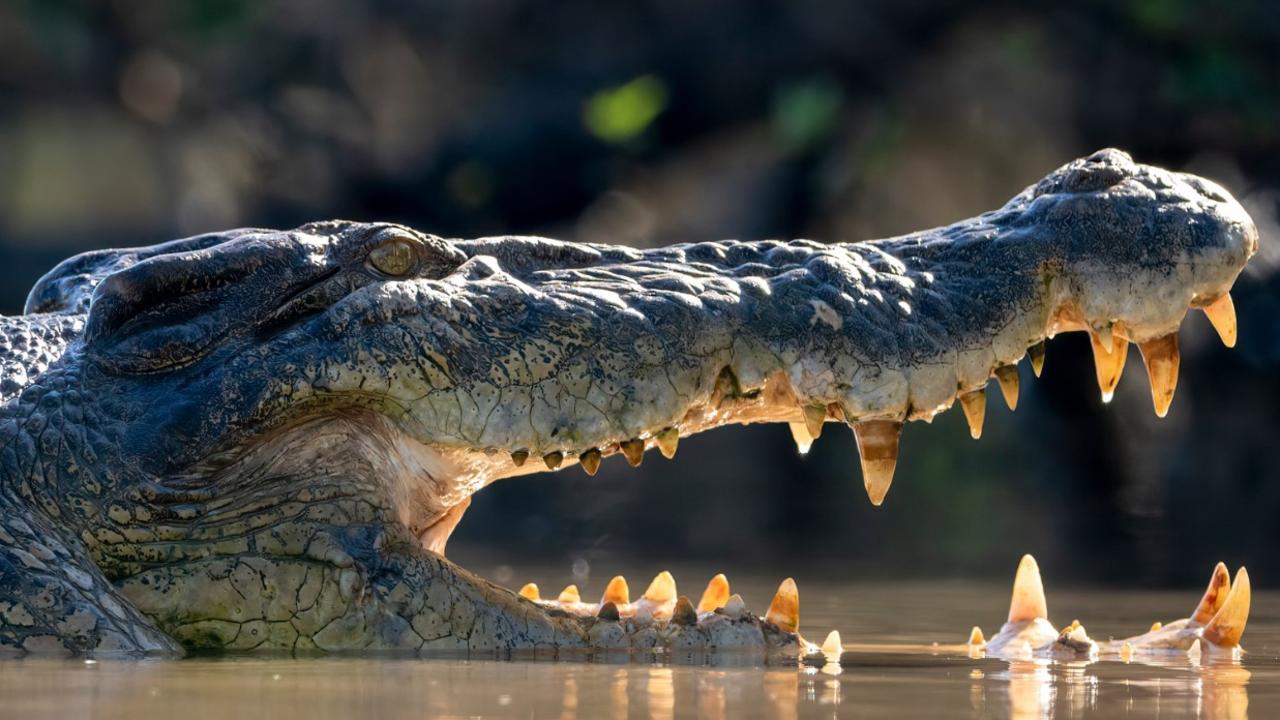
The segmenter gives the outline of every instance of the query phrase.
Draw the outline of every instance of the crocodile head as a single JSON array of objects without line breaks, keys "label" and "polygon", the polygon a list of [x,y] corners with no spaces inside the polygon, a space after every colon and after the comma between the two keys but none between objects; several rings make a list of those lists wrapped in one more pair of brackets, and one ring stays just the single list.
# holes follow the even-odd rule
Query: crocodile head
[{"label": "crocodile head", "polygon": [[942,228],[861,244],[711,241],[646,250],[522,237],[446,240],[396,225],[325,221],[289,231],[237,230],[132,251],[107,251],[71,259],[47,275],[31,293],[27,312],[83,316],[83,333],[12,402],[37,405],[60,387],[77,387],[77,442],[31,444],[63,468],[44,491],[102,572],[139,611],[188,647],[360,648],[797,647],[795,585],[786,582],[764,619],[745,611],[719,583],[695,609],[664,575],[635,603],[617,582],[601,604],[585,603],[573,592],[549,603],[491,585],[443,559],[446,542],[474,493],[496,480],[579,464],[589,474],[612,455],[636,465],[651,447],[670,457],[682,436],[733,423],[788,422],[800,443],[812,442],[828,422],[845,423],[857,434],[867,492],[878,505],[889,488],[904,422],[930,418],[960,400],[975,436],[981,431],[985,385],[995,376],[1010,406],[1017,402],[1017,361],[1043,362],[1043,340],[1060,331],[1088,330],[1094,338],[1102,391],[1112,389],[1130,341],[1143,348],[1158,411],[1167,407],[1176,381],[1178,327],[1189,307],[1205,308],[1225,339],[1235,333],[1228,290],[1257,245],[1257,230],[1238,203],[1211,181],[1135,163],[1124,153],[1108,149],[1060,168],[995,211]]}]

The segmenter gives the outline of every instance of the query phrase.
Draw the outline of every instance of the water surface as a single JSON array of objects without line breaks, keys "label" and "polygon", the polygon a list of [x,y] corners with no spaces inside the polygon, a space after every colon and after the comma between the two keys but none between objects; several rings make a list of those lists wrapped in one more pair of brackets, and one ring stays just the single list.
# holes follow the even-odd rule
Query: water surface
[{"label": "water surface", "polygon": [[[1270,611],[1279,595],[1256,593],[1244,645],[1249,651],[1241,662],[1169,660],[1159,665],[1105,661],[1089,663],[972,659],[946,645],[963,642],[974,623],[992,634],[1007,608],[1007,586],[914,583],[802,585],[802,630],[819,641],[832,627],[840,630],[848,648],[838,668],[765,667],[745,658],[498,660],[492,658],[318,657],[223,657],[162,661],[7,660],[0,663],[0,716],[132,718],[330,717],[713,718],[772,717],[1222,717],[1280,717],[1280,625]],[[1155,592],[1056,591],[1048,588],[1052,619],[1060,625],[1081,618],[1095,638],[1119,637],[1144,631],[1152,622],[1187,615],[1198,599],[1199,591]],[[734,583],[754,610],[766,606],[772,582]],[[598,591],[602,581],[586,584],[584,595]]]}]

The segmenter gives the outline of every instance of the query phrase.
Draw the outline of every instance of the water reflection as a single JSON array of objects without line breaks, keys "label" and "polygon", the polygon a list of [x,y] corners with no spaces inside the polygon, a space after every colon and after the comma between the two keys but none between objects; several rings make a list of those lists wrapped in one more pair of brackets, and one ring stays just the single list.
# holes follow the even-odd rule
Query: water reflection
[{"label": "water reflection", "polygon": [[1074,718],[1100,711],[1132,713],[1136,711],[1210,718],[1235,719],[1248,717],[1249,697],[1247,687],[1252,674],[1236,659],[1225,659],[1202,662],[1200,658],[1184,657],[1147,660],[1140,664],[1107,661],[1058,663],[1041,659],[1008,661],[1005,669],[987,673],[976,671],[972,674],[971,700],[976,714],[1003,716],[1019,719],[1054,718]]},{"label": "water reflection", "polygon": [[[921,646],[880,646],[873,650],[847,650],[839,662],[805,668],[587,662],[505,662],[446,659],[220,659],[173,662],[68,662],[25,660],[0,662],[0,716],[25,717],[84,715],[133,718],[181,714],[185,720],[247,715],[328,717],[375,716],[382,718],[437,716],[651,719],[773,717],[909,716],[947,714],[978,717],[1073,718],[1089,715],[1248,717],[1252,671],[1239,661],[1184,658],[1142,662],[1055,662],[1044,659],[1006,661],[970,658],[962,650]],[[1273,706],[1277,695],[1275,658],[1248,659],[1266,672],[1265,696]],[[1255,716],[1269,715],[1264,706],[1255,706]]]}]

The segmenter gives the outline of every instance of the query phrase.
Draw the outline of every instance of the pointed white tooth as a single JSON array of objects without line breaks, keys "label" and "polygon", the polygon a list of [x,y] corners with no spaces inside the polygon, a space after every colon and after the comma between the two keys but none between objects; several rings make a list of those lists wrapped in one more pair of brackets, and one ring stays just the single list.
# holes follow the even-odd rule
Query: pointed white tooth
[{"label": "pointed white tooth", "polygon": [[790,422],[788,425],[799,454],[803,456],[807,454],[810,450],[814,439],[809,434],[806,425],[802,422]]},{"label": "pointed white tooth", "polygon": [[1229,348],[1233,348],[1236,344],[1237,338],[1237,320],[1233,302],[1229,293],[1225,293],[1220,297],[1202,309],[1219,335],[1224,345]]},{"label": "pointed white tooth", "polygon": [[1021,559],[1014,581],[1008,620],[1011,623],[1037,619],[1047,619],[1047,605],[1038,564],[1031,555],[1027,554]]},{"label": "pointed white tooth", "polygon": [[719,609],[722,614],[732,619],[739,619],[743,617],[746,612],[746,607],[743,598],[738,594],[733,594],[725,603],[723,607]]},{"label": "pointed white tooth", "polygon": [[843,647],[841,637],[837,630],[832,630],[821,645],[821,652],[828,661],[839,662],[843,652]]}]

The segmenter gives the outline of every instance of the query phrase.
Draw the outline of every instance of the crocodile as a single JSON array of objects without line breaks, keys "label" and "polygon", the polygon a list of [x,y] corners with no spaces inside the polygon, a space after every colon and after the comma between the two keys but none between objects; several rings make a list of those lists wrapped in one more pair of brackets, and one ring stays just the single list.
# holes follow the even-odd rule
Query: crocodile
[{"label": "crocodile", "polygon": [[799,592],[788,578],[766,613],[755,614],[717,577],[696,607],[664,572],[633,602],[625,582],[613,582],[598,602],[584,602],[576,587],[544,600],[532,585],[514,593],[446,560],[446,544],[475,493],[494,481],[577,465],[591,475],[612,455],[637,466],[652,447],[670,458],[680,438],[729,423],[785,422],[803,446],[834,422],[853,428],[869,498],[880,505],[890,487],[903,426],[960,404],[975,438],[981,434],[987,384],[993,377],[1011,408],[1018,396],[1017,363],[1027,357],[1038,375],[1048,338],[1068,330],[1089,332],[1103,395],[1113,391],[1130,344],[1138,345],[1147,367],[1157,414],[1167,411],[1178,380],[1178,329],[1189,308],[1201,308],[1228,344],[1235,342],[1235,315],[1228,290],[1259,244],[1257,227],[1230,193],[1209,180],[1138,163],[1110,148],[1063,165],[994,211],[932,230],[869,242],[711,241],[644,249],[513,236],[449,240],[395,224],[324,220],[291,230],[237,229],[131,249],[88,252],[60,263],[32,287],[22,315],[0,318],[0,647],[19,653],[176,654],[201,650],[486,652],[711,651],[742,649],[790,657],[813,649],[799,635]]}]

